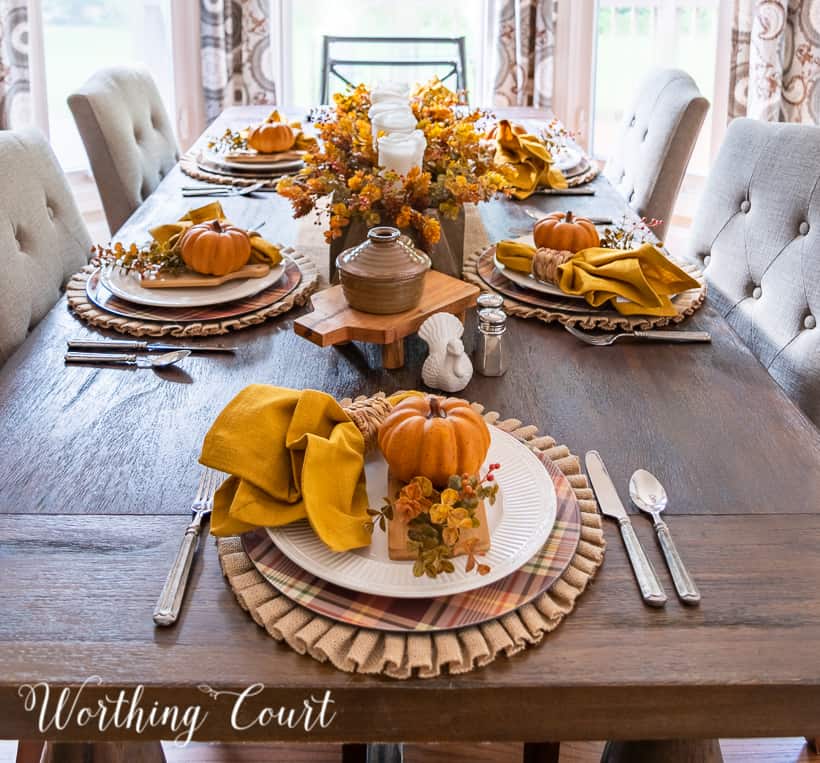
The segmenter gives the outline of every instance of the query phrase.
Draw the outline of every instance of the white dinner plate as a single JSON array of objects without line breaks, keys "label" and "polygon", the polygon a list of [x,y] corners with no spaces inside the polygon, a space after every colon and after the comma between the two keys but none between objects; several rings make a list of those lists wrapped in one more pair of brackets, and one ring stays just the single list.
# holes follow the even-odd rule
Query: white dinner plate
[{"label": "white dinner plate", "polygon": [[285,266],[284,261],[273,267],[266,276],[229,281],[219,286],[176,288],[146,289],[141,286],[139,276],[136,272],[127,273],[118,267],[109,267],[101,269],[101,283],[116,296],[133,303],[147,306],[177,308],[196,307],[220,304],[252,296],[276,283],[284,272]]},{"label": "white dinner plate", "polygon": [[[496,253],[493,257],[495,267],[507,278],[517,285],[529,290],[553,296],[557,296],[570,299],[579,299],[584,300],[583,296],[566,294],[553,284],[540,281],[530,274],[525,274],[506,267],[498,258]],[[535,245],[531,234],[514,240],[531,246]]]},{"label": "white dinner plate", "polygon": [[589,163],[586,157],[580,149],[569,147],[562,147],[556,154],[554,158],[554,166],[566,175],[572,175],[579,174],[589,168]]},{"label": "white dinner plate", "polygon": [[302,158],[292,158],[273,160],[266,162],[250,162],[233,161],[226,159],[221,155],[213,152],[204,152],[200,157],[200,163],[213,168],[240,173],[246,173],[250,174],[268,172],[284,172],[302,168],[303,164]]},{"label": "white dinner plate", "polygon": [[[490,550],[479,559],[492,568],[485,576],[465,571],[466,556],[454,557],[455,572],[440,574],[437,578],[413,577],[413,561],[393,561],[389,559],[386,533],[376,527],[370,546],[347,552],[333,552],[321,541],[306,520],[275,528],[268,528],[269,535],[278,548],[297,565],[320,578],[346,588],[367,593],[402,598],[432,597],[455,594],[486,586],[512,573],[528,561],[545,543],[554,525],[557,507],[554,486],[544,466],[529,448],[511,435],[491,426],[491,443],[485,466],[494,461],[502,465],[495,475],[500,489],[495,505],[486,507],[491,539]],[[380,508],[387,493],[388,475],[387,465],[380,453],[368,457],[365,466],[370,507]]]}]

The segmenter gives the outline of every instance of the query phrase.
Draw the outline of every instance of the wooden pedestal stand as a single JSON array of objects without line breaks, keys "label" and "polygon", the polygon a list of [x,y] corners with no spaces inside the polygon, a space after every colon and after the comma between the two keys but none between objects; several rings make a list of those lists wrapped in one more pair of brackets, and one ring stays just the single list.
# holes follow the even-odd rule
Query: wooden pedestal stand
[{"label": "wooden pedestal stand", "polygon": [[427,317],[438,312],[448,312],[456,315],[463,320],[465,311],[475,305],[480,288],[436,271],[429,271],[425,277],[422,299],[417,307],[406,312],[390,315],[369,314],[352,309],[345,300],[341,286],[333,286],[312,296],[313,311],[294,320],[294,329],[297,334],[322,347],[343,344],[353,340],[382,345],[382,363],[385,369],[395,369],[404,365],[404,338],[416,332]]}]

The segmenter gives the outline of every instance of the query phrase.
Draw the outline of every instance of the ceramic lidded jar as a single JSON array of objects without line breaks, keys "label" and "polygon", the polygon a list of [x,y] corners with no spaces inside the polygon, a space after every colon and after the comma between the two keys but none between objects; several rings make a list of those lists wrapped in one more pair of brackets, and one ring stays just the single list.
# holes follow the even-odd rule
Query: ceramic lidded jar
[{"label": "ceramic lidded jar", "polygon": [[341,253],[336,262],[344,295],[350,306],[363,312],[379,314],[391,314],[403,312],[417,306],[421,298],[425,274],[431,265],[431,260],[425,253],[411,246],[396,227],[378,226],[369,230],[367,240]]}]

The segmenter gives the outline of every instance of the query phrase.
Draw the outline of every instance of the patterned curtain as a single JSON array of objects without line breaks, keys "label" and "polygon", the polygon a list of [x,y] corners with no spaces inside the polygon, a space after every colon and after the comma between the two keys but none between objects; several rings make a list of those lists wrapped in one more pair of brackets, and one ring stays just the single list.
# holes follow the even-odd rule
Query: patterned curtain
[{"label": "patterned curtain", "polygon": [[820,6],[820,0],[735,0],[730,88],[729,117],[747,116],[763,120],[820,124]]},{"label": "patterned curtain", "polygon": [[553,82],[553,65],[555,34],[554,29],[554,10],[555,0],[498,0],[498,12],[496,22],[496,71],[494,87],[494,105],[550,107],[552,102]]},{"label": "patterned curtain", "polygon": [[29,123],[31,119],[30,88],[28,64],[28,21],[27,0],[0,0],[0,129],[8,129]]},{"label": "patterned curtain", "polygon": [[209,123],[225,108],[234,105],[275,103],[275,86],[273,81],[269,23],[270,0],[200,0],[200,22],[202,73],[206,116]]}]

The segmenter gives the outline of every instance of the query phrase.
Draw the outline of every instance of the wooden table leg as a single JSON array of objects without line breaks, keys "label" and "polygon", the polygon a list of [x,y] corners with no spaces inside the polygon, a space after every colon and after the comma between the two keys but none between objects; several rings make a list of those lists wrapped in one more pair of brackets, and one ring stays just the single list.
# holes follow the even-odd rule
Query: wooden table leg
[{"label": "wooden table leg", "polygon": [[367,744],[348,743],[342,745],[342,763],[367,763]]},{"label": "wooden table leg", "polygon": [[404,363],[404,340],[401,339],[389,344],[382,345],[382,364],[385,369],[397,369],[403,367]]},{"label": "wooden table leg", "polygon": [[601,763],[664,763],[671,761],[678,763],[724,763],[718,739],[708,740],[655,740],[611,741],[607,743],[601,758]]},{"label": "wooden table leg", "polygon": [[820,754],[820,736],[810,737],[805,737],[805,738],[813,752],[816,754]]},{"label": "wooden table leg", "polygon": [[166,759],[160,742],[156,742],[96,743],[72,743],[50,742],[46,743],[44,756],[41,763],[166,763]]},{"label": "wooden table leg", "polygon": [[37,740],[19,740],[16,757],[16,763],[40,763],[45,746],[45,742]]},{"label": "wooden table leg", "polygon": [[524,742],[522,758],[523,763],[559,763],[560,751],[560,743],[556,742]]}]

